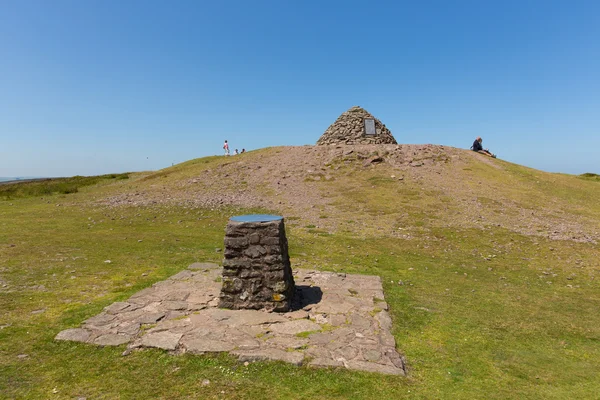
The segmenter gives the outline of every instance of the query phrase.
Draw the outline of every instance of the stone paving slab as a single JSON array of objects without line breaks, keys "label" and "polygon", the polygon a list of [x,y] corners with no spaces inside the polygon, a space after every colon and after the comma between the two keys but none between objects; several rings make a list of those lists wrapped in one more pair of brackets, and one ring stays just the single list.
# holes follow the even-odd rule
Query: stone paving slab
[{"label": "stone paving slab", "polygon": [[128,344],[128,350],[153,347],[179,353],[203,354],[213,352],[229,352],[243,361],[279,360],[297,365],[306,365],[318,367],[338,367],[386,374],[405,375],[404,361],[395,348],[395,341],[391,331],[392,322],[388,313],[380,278],[376,276],[353,275],[300,269],[295,270],[296,293],[292,311],[284,313],[273,313],[257,310],[230,310],[217,308],[221,286],[221,267],[211,263],[194,263],[186,270],[135,294],[125,301],[117,302],[105,307],[103,312],[84,321],[81,327],[61,331],[54,339],[89,343],[103,346]]}]

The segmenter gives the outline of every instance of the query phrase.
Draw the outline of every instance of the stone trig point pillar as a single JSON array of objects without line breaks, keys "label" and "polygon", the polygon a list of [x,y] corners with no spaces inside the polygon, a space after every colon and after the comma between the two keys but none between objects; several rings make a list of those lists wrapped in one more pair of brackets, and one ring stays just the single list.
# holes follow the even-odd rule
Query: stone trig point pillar
[{"label": "stone trig point pillar", "polygon": [[283,217],[271,215],[245,215],[230,218],[226,230],[222,286],[219,307],[231,309],[263,309],[269,311],[285,312],[290,310],[293,295],[295,291],[295,285],[290,264]]}]

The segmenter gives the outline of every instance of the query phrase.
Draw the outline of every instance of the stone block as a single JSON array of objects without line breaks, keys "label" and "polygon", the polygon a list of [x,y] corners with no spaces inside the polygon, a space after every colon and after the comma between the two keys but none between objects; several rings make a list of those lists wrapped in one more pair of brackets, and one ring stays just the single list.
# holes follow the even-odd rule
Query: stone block
[{"label": "stone block", "polygon": [[280,238],[279,236],[275,237],[270,237],[264,236],[260,238],[260,244],[270,246],[279,246],[280,244]]},{"label": "stone block", "polygon": [[287,241],[283,218],[270,216],[244,216],[232,218],[228,223],[224,242],[225,246],[223,266],[223,282],[220,298],[220,307],[235,309],[264,309],[270,311],[289,311],[295,290],[295,285],[289,260]]},{"label": "stone block", "polygon": [[247,237],[233,237],[227,236],[224,241],[226,250],[227,249],[242,249],[247,247],[249,243],[249,241]]},{"label": "stone block", "polygon": [[261,235],[258,233],[256,232],[249,235],[248,236],[248,240],[249,244],[253,245],[261,243]]},{"label": "stone block", "polygon": [[265,247],[259,245],[255,245],[248,248],[243,252],[243,256],[253,259],[261,258],[267,254],[267,251]]}]

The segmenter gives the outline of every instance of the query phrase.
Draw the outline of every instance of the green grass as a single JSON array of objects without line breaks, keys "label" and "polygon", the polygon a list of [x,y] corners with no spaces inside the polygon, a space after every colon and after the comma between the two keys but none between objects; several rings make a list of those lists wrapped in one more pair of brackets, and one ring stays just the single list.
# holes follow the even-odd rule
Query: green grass
[{"label": "green grass", "polygon": [[[598,245],[525,236],[503,229],[449,228],[433,224],[423,210],[434,209],[437,192],[395,186],[394,181],[359,172],[371,185],[346,188],[350,203],[362,201],[365,215],[397,212],[392,203],[402,203],[404,226],[413,227],[410,239],[395,238],[366,227],[361,238],[351,232],[328,233],[303,224],[287,225],[291,260],[316,269],[381,276],[398,349],[406,356],[409,372],[408,378],[341,370],[315,369],[279,363],[255,363],[245,366],[229,356],[170,355],[158,350],[137,351],[122,357],[124,347],[108,348],[52,340],[60,330],[75,327],[104,308],[199,261],[221,262],[222,254],[214,250],[223,246],[223,230],[229,216],[246,211],[235,209],[204,210],[180,207],[103,207],[93,201],[121,187],[103,178],[98,185],[68,195],[17,197],[0,205],[0,398],[46,399],[99,398],[145,399],[149,398],[260,399],[595,399],[600,391],[600,261]],[[577,192],[569,195],[569,186],[595,184],[559,174],[553,196],[580,206],[584,215],[596,216],[596,201]],[[155,174],[134,177],[126,184],[137,185],[140,180],[183,179],[194,174],[185,168],[216,164],[217,158],[192,161]],[[515,167],[510,176],[530,176],[537,173]],[[477,201],[493,208],[496,200],[481,196]],[[539,190],[551,192],[541,181]],[[341,208],[349,204],[338,199]],[[404,194],[412,201],[403,203]]]},{"label": "green grass", "polygon": [[585,173],[578,176],[582,179],[583,179],[600,182],[600,175],[593,173]]},{"label": "green grass", "polygon": [[52,178],[27,182],[21,182],[9,183],[0,185],[0,199],[7,200],[18,198],[48,196],[56,194],[67,194],[76,193],[83,187],[95,185],[102,181],[113,180],[121,180],[130,178],[128,173],[110,174],[98,176],[91,176],[87,177],[81,176],[76,176],[68,178]]}]

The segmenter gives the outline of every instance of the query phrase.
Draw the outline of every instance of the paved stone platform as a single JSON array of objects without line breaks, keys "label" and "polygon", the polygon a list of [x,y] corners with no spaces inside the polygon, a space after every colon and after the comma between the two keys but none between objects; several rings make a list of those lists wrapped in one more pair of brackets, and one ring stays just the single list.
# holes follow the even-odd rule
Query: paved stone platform
[{"label": "paved stone platform", "polygon": [[113,303],[101,313],[85,321],[81,327],[60,332],[55,339],[83,342],[104,346],[129,344],[126,353],[136,348],[153,347],[170,351],[198,354],[213,352],[228,352],[243,361],[280,360],[298,365],[305,364],[318,367],[337,367],[389,374],[403,375],[405,371],[402,358],[395,348],[395,340],[390,332],[392,323],[388,313],[380,278],[376,276],[353,275],[297,269],[293,271],[297,291],[291,312],[275,313],[252,310],[229,310],[217,308],[221,286],[221,267],[211,263],[194,263],[186,270],[135,294],[126,301]]}]

